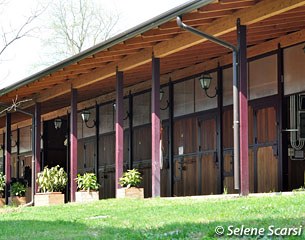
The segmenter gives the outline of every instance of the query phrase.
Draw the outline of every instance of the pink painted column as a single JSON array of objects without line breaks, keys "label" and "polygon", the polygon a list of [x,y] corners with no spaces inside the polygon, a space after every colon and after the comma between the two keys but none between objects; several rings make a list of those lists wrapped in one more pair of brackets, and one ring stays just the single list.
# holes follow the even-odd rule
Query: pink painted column
[{"label": "pink painted column", "polygon": [[116,119],[115,126],[116,136],[115,157],[115,171],[116,169],[115,176],[115,183],[116,189],[122,188],[120,187],[119,180],[121,176],[122,178],[123,170],[123,142],[124,138],[123,119],[123,72],[117,71],[116,76]]},{"label": "pink painted column", "polygon": [[240,22],[238,20],[237,27],[238,34],[239,54],[239,95],[240,117],[240,194],[244,196],[249,195],[249,178],[248,141],[248,98],[247,94],[248,90],[247,81],[248,83],[247,76],[248,76],[247,71],[247,55],[246,32],[246,26],[240,25]]},{"label": "pink painted column", "polygon": [[77,146],[78,148],[77,129],[77,89],[71,89],[71,107],[70,128],[70,198],[71,202],[75,202],[75,193],[77,190],[77,186],[75,180],[77,176],[77,168],[78,156],[77,158],[78,151]]},{"label": "pink painted column", "polygon": [[5,202],[7,206],[8,204],[8,199],[10,190],[11,174],[11,113],[7,112],[6,115],[6,124],[5,143],[5,171],[6,179],[5,198]]},{"label": "pink painted column", "polygon": [[[40,159],[41,150],[41,111],[41,103],[36,103],[35,106],[35,156],[34,154],[35,160],[35,179],[37,179],[37,172],[38,174],[41,170],[41,166],[40,164],[41,158]],[[35,183],[37,182],[31,184],[33,185],[34,184],[35,186],[35,191],[37,194],[38,189],[38,185]]]},{"label": "pink painted column", "polygon": [[152,197],[160,197],[160,59],[153,57],[152,62],[152,86],[151,103],[152,113],[151,117],[152,127],[152,184]]}]

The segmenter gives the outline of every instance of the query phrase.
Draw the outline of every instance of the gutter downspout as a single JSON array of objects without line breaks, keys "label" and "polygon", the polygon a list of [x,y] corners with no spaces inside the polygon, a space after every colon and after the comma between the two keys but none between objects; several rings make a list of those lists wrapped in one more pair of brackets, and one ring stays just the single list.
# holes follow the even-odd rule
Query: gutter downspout
[{"label": "gutter downspout", "polygon": [[183,23],[181,17],[177,16],[177,25],[181,28],[186,30],[194,34],[207,39],[215,43],[231,50],[232,50],[233,59],[232,63],[233,73],[233,118],[234,140],[234,155],[233,153],[234,159],[234,188],[239,189],[240,174],[239,171],[239,139],[239,105],[238,82],[237,70],[238,64],[237,59],[238,51],[237,47],[227,42],[206,33],[200,31],[194,28]]},{"label": "gutter downspout", "polygon": [[[30,113],[20,109],[16,109],[16,111],[20,112],[29,116],[31,116],[32,120],[32,166],[31,179],[32,183],[31,192],[31,201],[28,203],[24,205],[22,205],[22,207],[33,206],[34,204],[34,200],[35,182],[35,145],[35,118],[34,114]],[[8,107],[8,106],[2,103],[0,103],[1,106]]]}]

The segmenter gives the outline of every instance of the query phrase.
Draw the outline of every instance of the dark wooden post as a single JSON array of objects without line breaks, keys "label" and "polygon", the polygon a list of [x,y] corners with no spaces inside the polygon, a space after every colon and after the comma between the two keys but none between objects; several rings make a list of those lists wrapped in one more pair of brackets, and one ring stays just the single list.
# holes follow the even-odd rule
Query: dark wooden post
[{"label": "dark wooden post", "polygon": [[96,159],[95,166],[95,171],[98,183],[99,181],[99,135],[100,119],[100,115],[99,106],[96,102],[95,110],[96,108],[96,120],[95,124],[97,125],[95,125],[96,131],[96,157],[95,161]]},{"label": "dark wooden post", "polygon": [[124,139],[123,118],[123,72],[117,71],[116,76],[116,123],[115,127],[116,135],[116,143],[115,150],[116,148],[115,157],[115,162],[116,166],[115,167],[116,171],[115,184],[115,188],[117,189],[121,188],[120,184],[119,183],[119,178],[122,177],[123,171],[123,145]]},{"label": "dark wooden post", "polygon": [[5,200],[7,206],[8,204],[8,199],[10,190],[11,174],[11,113],[7,112],[6,115],[6,129],[5,148],[5,169],[6,181],[5,196]]},{"label": "dark wooden post", "polygon": [[77,168],[78,156],[77,158],[78,151],[77,146],[78,148],[77,129],[77,89],[71,89],[71,104],[70,133],[70,196],[71,202],[75,202],[75,193],[77,189],[77,185],[76,184],[75,179],[77,175]]},{"label": "dark wooden post", "polygon": [[129,169],[133,169],[133,96],[130,91],[129,94],[129,108],[128,112],[129,120],[129,160],[128,167]]},{"label": "dark wooden post", "polygon": [[[35,106],[35,130],[34,128],[35,134],[35,174],[35,179],[37,179],[37,172],[38,174],[41,170],[41,157],[40,159],[41,153],[41,139],[40,135],[41,131],[41,103],[36,103]],[[38,190],[38,188],[37,184],[33,183],[32,182],[33,187],[35,184],[35,192],[39,191]]]},{"label": "dark wooden post", "polygon": [[160,197],[160,59],[152,57],[152,93],[151,97],[152,111],[151,119],[152,125],[152,182],[152,197]]},{"label": "dark wooden post", "polygon": [[169,158],[169,196],[174,196],[174,119],[174,104],[173,106],[174,100],[173,84],[170,80],[169,85],[169,131],[169,142],[168,146]]},{"label": "dark wooden post", "polygon": [[246,30],[246,26],[240,25],[240,21],[238,18],[237,27],[238,35],[239,57],[239,95],[240,117],[240,194],[244,196],[249,195],[249,174],[248,153],[248,98],[247,93],[248,89],[247,84],[247,53]]},{"label": "dark wooden post", "polygon": [[222,128],[223,120],[223,79],[222,68],[218,66],[217,75],[217,86],[218,90],[217,101],[218,106],[217,113],[217,155],[219,172],[218,175],[218,183],[219,181],[218,188],[218,193],[222,193],[223,191],[223,140],[223,126]]}]

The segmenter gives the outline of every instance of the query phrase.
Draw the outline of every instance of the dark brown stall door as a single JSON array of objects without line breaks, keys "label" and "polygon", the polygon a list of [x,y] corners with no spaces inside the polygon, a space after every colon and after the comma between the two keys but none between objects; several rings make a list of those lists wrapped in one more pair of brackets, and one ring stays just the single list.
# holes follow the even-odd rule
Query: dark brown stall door
[{"label": "dark brown stall door", "polygon": [[196,195],[198,192],[197,162],[197,136],[198,126],[196,117],[175,120],[174,125],[174,196],[187,196]]},{"label": "dark brown stall door", "polygon": [[267,107],[269,108],[254,109],[254,148],[253,146],[254,154],[254,166],[256,166],[256,181],[255,187],[257,192],[264,192],[277,191],[279,190],[278,177],[278,169],[277,142],[277,128],[276,111],[275,107]]},{"label": "dark brown stall door", "polygon": [[198,167],[197,171],[198,177],[198,194],[202,195],[216,194],[218,193],[217,189],[219,178],[219,166],[217,156],[217,143],[216,139],[217,135],[216,124],[216,117],[211,118],[199,120],[198,124],[199,128],[199,136],[198,147],[199,151],[198,160]]}]

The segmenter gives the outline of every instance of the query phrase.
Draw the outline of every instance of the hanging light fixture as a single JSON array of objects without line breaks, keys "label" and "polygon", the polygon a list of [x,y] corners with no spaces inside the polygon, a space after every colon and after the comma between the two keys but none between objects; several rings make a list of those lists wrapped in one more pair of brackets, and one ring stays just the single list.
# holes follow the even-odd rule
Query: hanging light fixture
[{"label": "hanging light fixture", "polygon": [[216,91],[214,95],[213,96],[209,95],[207,91],[210,87],[211,82],[213,78],[208,74],[203,74],[199,77],[199,81],[202,89],[204,90],[207,97],[212,98],[216,97],[218,93],[217,87],[215,87],[215,91]]},{"label": "hanging light fixture", "polygon": [[90,113],[91,115],[90,111],[85,109],[85,110],[82,111],[81,115],[82,119],[84,122],[88,122],[88,121],[90,117]]},{"label": "hanging light fixture", "polygon": [[97,121],[93,120],[93,125],[91,126],[88,125],[89,117],[90,119],[90,114],[91,114],[89,110],[86,109],[82,111],[81,115],[82,119],[84,122],[87,128],[92,128],[96,126],[96,122]]},{"label": "hanging light fixture", "polygon": [[54,121],[55,130],[56,129],[60,129],[62,125],[62,122],[61,118],[56,118]]},{"label": "hanging light fixture", "polygon": [[162,89],[160,89],[160,101],[162,101],[164,94],[164,90]]}]

